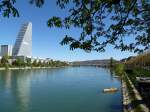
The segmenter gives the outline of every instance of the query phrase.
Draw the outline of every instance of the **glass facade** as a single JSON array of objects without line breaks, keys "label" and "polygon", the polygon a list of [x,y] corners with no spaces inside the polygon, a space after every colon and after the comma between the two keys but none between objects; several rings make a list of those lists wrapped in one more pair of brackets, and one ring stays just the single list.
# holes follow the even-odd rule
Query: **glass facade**
[{"label": "glass facade", "polygon": [[18,35],[14,46],[12,55],[15,56],[20,56],[31,57],[32,55],[32,24],[30,21],[29,23],[23,24],[20,30]]},{"label": "glass facade", "polygon": [[1,56],[7,56],[5,55],[12,56],[12,45],[1,45]]}]

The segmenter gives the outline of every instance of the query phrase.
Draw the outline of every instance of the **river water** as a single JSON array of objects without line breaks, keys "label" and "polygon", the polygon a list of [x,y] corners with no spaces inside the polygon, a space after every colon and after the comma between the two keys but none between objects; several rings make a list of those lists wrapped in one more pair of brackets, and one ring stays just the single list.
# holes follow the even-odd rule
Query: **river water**
[{"label": "river water", "polygon": [[[0,71],[0,112],[122,112],[122,104],[121,87],[121,83],[119,79],[113,78],[111,73],[109,69],[100,68],[96,67],[68,67],[64,68],[59,68],[28,70],[16,70]],[[115,93],[103,93],[102,90],[110,87],[115,87],[119,88],[119,91]]]}]

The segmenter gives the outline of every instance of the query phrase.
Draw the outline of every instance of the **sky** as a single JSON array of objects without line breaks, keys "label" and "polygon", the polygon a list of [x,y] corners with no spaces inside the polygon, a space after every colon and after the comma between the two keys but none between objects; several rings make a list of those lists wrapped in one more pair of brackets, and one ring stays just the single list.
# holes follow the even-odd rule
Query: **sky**
[{"label": "sky", "polygon": [[32,22],[32,45],[32,53],[33,57],[48,58],[55,59],[53,60],[72,61],[88,60],[101,59],[110,59],[111,56],[115,59],[120,60],[120,59],[135,55],[134,53],[126,51],[127,52],[122,52],[119,50],[117,50],[110,46],[107,47],[105,52],[95,52],[95,51],[88,53],[84,51],[79,49],[71,51],[69,50],[69,46],[62,46],[61,47],[60,42],[66,34],[74,37],[78,37],[80,34],[80,30],[75,28],[69,29],[71,30],[52,28],[48,28],[46,22],[47,24],[47,20],[53,16],[58,16],[63,17],[67,15],[67,10],[62,10],[57,6],[56,5],[56,0],[45,0],[45,4],[42,8],[38,8],[33,5],[29,4],[28,0],[17,0],[17,2],[15,5],[18,10],[19,10],[20,16],[19,18],[9,17],[11,18],[5,18],[1,16],[0,17],[0,45],[4,44],[8,44],[13,45],[19,32],[21,25],[27,22]]}]

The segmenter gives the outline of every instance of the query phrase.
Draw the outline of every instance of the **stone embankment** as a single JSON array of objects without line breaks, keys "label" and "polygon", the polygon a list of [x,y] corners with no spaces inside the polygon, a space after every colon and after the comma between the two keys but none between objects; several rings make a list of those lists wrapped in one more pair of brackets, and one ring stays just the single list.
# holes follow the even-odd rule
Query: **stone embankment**
[{"label": "stone embankment", "polygon": [[143,104],[142,98],[137,90],[127,75],[125,74],[122,79],[122,91],[123,99],[123,103],[124,109],[123,107],[124,112],[150,112],[149,110],[144,103]]}]

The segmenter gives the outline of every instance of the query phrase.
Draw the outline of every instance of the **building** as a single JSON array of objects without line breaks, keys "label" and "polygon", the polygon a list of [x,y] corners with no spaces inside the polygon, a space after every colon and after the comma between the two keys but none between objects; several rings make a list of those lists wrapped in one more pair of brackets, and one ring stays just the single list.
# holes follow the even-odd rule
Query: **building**
[{"label": "building", "polygon": [[1,50],[0,50],[1,52],[1,56],[7,56],[5,55],[12,56],[12,52],[13,46],[11,45],[1,45]]},{"label": "building", "polygon": [[32,55],[32,24],[30,21],[29,23],[23,24],[20,30],[15,43],[12,54],[14,57],[18,56],[31,57]]}]

